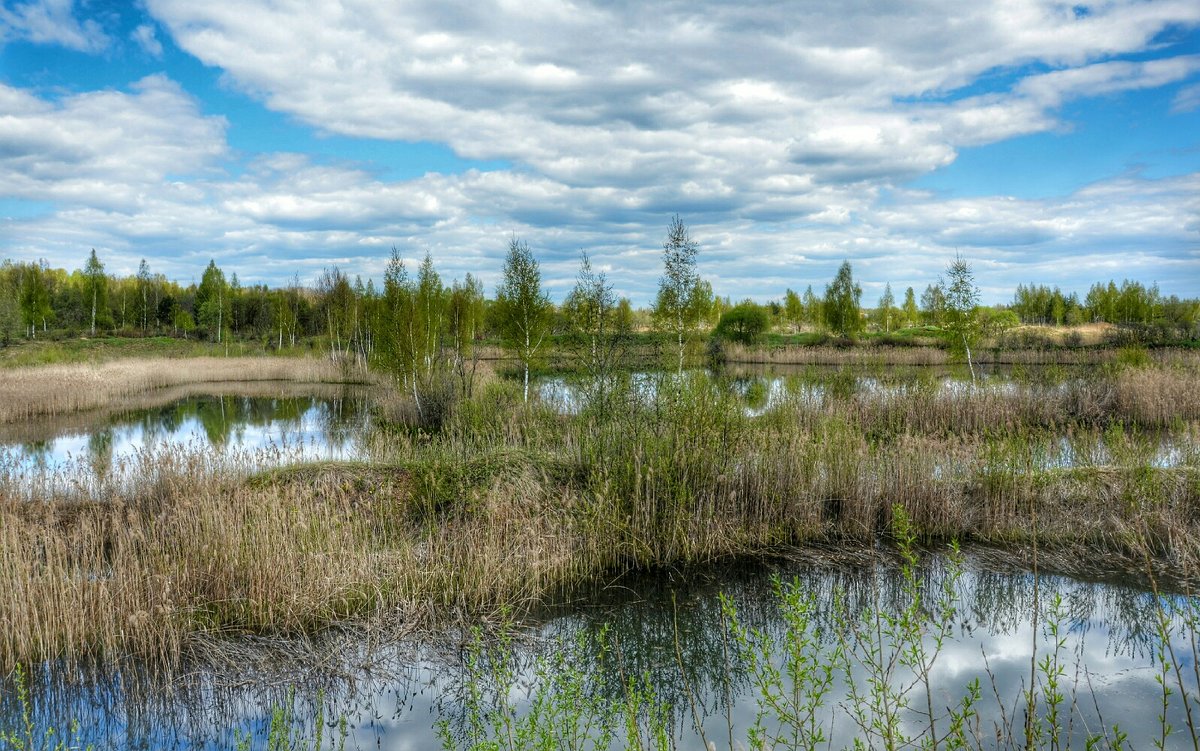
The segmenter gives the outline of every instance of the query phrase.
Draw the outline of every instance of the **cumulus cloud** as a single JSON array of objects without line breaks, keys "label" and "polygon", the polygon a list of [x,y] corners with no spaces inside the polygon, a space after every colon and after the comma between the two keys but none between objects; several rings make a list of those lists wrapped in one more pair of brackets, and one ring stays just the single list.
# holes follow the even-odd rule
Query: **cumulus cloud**
[{"label": "cumulus cloud", "polygon": [[[331,132],[379,138],[444,141],[466,157],[515,160],[566,182],[630,186],[648,179],[679,180],[704,175],[740,189],[739,175],[806,175],[817,181],[899,180],[946,164],[962,143],[980,143],[1053,126],[1052,111],[1064,97],[1154,85],[1192,74],[1195,59],[1087,65],[1105,56],[1142,49],[1168,25],[1200,22],[1200,10],[1193,2],[1113,2],[1077,15],[1070,6],[1048,2],[936,3],[888,7],[866,2],[798,7],[769,2],[660,4],[547,2],[516,6],[409,3],[393,11],[365,1],[319,6],[302,13],[285,3],[241,3],[235,8],[173,0],[151,0],[149,7],[182,47],[265,99],[268,105]],[[1015,90],[969,109],[928,106],[893,107],[896,99],[948,93],[990,71],[1034,62],[1067,69],[1029,78]]]},{"label": "cumulus cloud", "polygon": [[[357,165],[313,162],[301,154],[263,154],[248,164],[230,164],[223,118],[202,115],[198,104],[166,76],[152,76],[123,91],[80,93],[55,101],[0,85],[0,178],[12,198],[56,203],[53,215],[9,221],[9,253],[52,256],[73,267],[82,247],[101,246],[131,270],[142,253],[182,251],[179,273],[222,253],[244,279],[278,281],[337,262],[366,275],[380,273],[392,243],[414,259],[430,249],[448,278],[470,271],[494,282],[509,234],[524,235],[542,256],[548,276],[569,285],[581,247],[611,269],[618,290],[644,303],[652,294],[666,221],[679,211],[701,244],[701,267],[722,294],[767,296],[828,281],[843,258],[850,258],[866,285],[921,286],[935,279],[956,247],[980,262],[977,273],[996,299],[1030,278],[1072,286],[1123,273],[1118,259],[1130,257],[1140,273],[1165,281],[1197,262],[1195,175],[1156,180],[1119,176],[1061,198],[1036,201],[999,197],[947,200],[903,188],[912,178],[952,163],[962,148],[1059,128],[1062,105],[1078,98],[1181,83],[1175,109],[1193,108],[1197,55],[1123,60],[1149,48],[1166,29],[1200,25],[1200,6],[1192,0],[1112,0],[1079,13],[1069,4],[1033,0],[882,5],[864,0],[837,4],[572,2],[380,4],[363,0],[318,4],[290,1],[223,3],[146,0],[154,22],[138,26],[132,36],[151,56],[162,52],[156,29],[266,106],[326,134],[447,144],[463,158],[510,161],[514,168],[388,181]],[[989,76],[1004,83],[978,87]]]},{"label": "cumulus cloud", "polygon": [[22,89],[0,84],[0,179],[8,196],[37,200],[58,200],[104,206],[129,206],[160,190],[174,176],[202,170],[226,153],[224,117],[200,115],[195,100],[183,92],[178,84],[161,75],[153,75],[134,83],[127,92],[109,90],[76,94],[52,103]]},{"label": "cumulus cloud", "polygon": [[97,52],[109,45],[109,40],[99,23],[91,19],[80,21],[74,15],[74,0],[36,0],[32,2],[17,3],[9,7],[0,7],[0,44],[19,39],[41,44],[55,44],[72,49],[87,52]]}]

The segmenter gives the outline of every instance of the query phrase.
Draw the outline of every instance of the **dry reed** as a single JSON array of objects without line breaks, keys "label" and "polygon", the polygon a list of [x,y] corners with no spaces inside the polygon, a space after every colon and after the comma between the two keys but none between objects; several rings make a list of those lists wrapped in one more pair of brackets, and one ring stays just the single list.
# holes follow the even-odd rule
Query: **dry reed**
[{"label": "dry reed", "polygon": [[60,365],[9,369],[0,373],[0,423],[19,421],[42,415],[59,415],[71,412],[101,408],[148,391],[187,384],[241,381],[287,381],[299,383],[325,383],[364,382],[371,379],[367,374],[324,359],[248,357],[218,358],[202,358],[126,360],[99,364]]},{"label": "dry reed", "polygon": [[[1152,559],[1157,571],[1200,577],[1200,449],[1193,407],[1182,407],[1177,400],[1196,386],[1194,371],[1152,368],[1068,388],[952,389],[925,387],[890,395],[830,390],[822,399],[788,398],[752,418],[737,399],[698,376],[663,380],[654,396],[619,390],[577,415],[562,415],[545,405],[524,405],[512,384],[495,381],[455,410],[439,433],[395,431],[382,437],[378,448],[390,454],[375,464],[318,464],[241,479],[210,456],[158,456],[140,463],[145,478],[94,503],[55,493],[29,500],[28,489],[0,484],[0,671],[17,662],[136,655],[171,665],[192,642],[227,633],[305,633],[346,618],[472,615],[553,600],[573,586],[631,568],[683,564],[819,541],[870,542],[890,527],[891,508],[903,506],[921,535],[1017,544],[1036,535],[1043,544],[1126,560]],[[1172,424],[1172,461],[1160,463],[1154,441],[1122,423]]]}]

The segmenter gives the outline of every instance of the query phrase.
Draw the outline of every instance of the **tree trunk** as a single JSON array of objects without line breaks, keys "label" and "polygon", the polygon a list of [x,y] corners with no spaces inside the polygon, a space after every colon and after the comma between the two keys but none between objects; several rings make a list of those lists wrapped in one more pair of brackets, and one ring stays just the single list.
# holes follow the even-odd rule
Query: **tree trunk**
[{"label": "tree trunk", "polygon": [[973,365],[970,347],[964,334],[963,338],[970,374],[971,374],[972,384],[975,385],[976,381],[976,377]]},{"label": "tree trunk", "polygon": [[525,351],[523,359],[524,369],[524,402],[528,403],[529,385],[529,361],[531,356],[530,347],[530,340],[528,320],[525,327]]}]

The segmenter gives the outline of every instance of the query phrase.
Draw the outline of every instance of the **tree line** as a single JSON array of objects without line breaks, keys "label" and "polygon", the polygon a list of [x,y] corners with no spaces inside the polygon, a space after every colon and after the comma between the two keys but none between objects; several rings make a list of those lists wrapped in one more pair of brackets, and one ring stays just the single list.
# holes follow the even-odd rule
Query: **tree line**
[{"label": "tree line", "polygon": [[[502,279],[490,299],[474,275],[444,284],[428,254],[416,269],[408,269],[394,249],[381,286],[333,267],[323,271],[314,285],[303,285],[297,274],[286,286],[244,285],[210,260],[198,283],[181,284],[153,271],[145,259],[130,276],[109,275],[94,248],[75,271],[52,268],[44,261],[0,263],[0,342],[84,334],[167,335],[221,342],[253,339],[280,350],[321,341],[333,357],[385,364],[407,382],[430,377],[433,361],[444,351],[452,352],[461,381],[474,346],[483,339],[507,343],[523,362],[533,362],[551,335],[578,335],[587,341],[587,359],[596,365],[607,357],[608,337],[616,332],[654,329],[673,339],[681,368],[686,343],[702,328],[732,338],[749,340],[765,331],[822,331],[851,338],[872,330],[886,334],[918,326],[951,326],[956,308],[948,299],[950,284],[940,279],[919,293],[909,286],[899,300],[888,283],[874,308],[865,307],[851,264],[845,261],[820,293],[810,285],[801,293],[788,288],[782,299],[761,303],[719,297],[697,271],[698,246],[678,215],[670,223],[663,246],[663,269],[655,301],[649,310],[635,310],[628,299],[616,297],[606,277],[582,254],[578,282],[560,305],[553,305],[543,287],[540,270],[528,243],[515,237],[510,241]],[[1129,280],[1094,284],[1084,297],[1039,284],[1019,285],[1010,305],[979,306],[976,293],[974,317],[1000,328],[1023,323],[1070,325],[1092,322],[1165,326],[1194,335],[1200,318],[1200,301],[1162,295],[1156,287]]]}]

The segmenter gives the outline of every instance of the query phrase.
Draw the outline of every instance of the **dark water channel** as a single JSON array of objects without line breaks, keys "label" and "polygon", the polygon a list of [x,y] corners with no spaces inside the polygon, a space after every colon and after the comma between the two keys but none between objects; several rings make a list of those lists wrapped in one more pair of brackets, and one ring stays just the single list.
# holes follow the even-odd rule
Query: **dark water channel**
[{"label": "dark water channel", "polygon": [[[839,627],[871,634],[878,614],[896,614],[912,600],[893,556],[867,551],[852,557],[825,552],[789,562],[723,565],[630,577],[582,594],[575,604],[548,615],[505,648],[496,648],[473,670],[461,641],[446,633],[396,639],[376,630],[340,632],[301,646],[245,642],[190,665],[176,677],[141,678],[134,667],[103,678],[46,669],[32,678],[32,693],[37,721],[65,728],[69,717],[80,720],[78,740],[106,748],[225,748],[242,733],[263,734],[273,705],[294,706],[296,720],[310,732],[320,705],[327,733],[338,735],[342,719],[347,748],[400,750],[464,746],[472,737],[472,697],[488,706],[499,696],[520,715],[557,670],[576,672],[597,706],[623,704],[625,680],[634,675],[650,691],[680,748],[701,748],[697,722],[715,748],[745,747],[748,732],[762,706],[745,656],[732,640],[721,602],[722,592],[735,605],[739,621],[786,644],[790,635],[773,581],[790,582],[814,602],[810,635],[817,664],[831,660]],[[1052,668],[1062,691],[1061,736],[1082,749],[1085,738],[1119,726],[1137,748],[1149,748],[1161,732],[1163,644],[1169,644],[1179,664],[1184,691],[1196,701],[1195,635],[1186,625],[1196,612],[1190,599],[1178,595],[1157,597],[1137,586],[1031,573],[1002,564],[993,552],[972,551],[958,579],[943,554],[924,555],[912,579],[926,598],[947,590],[951,608],[930,623],[945,622],[947,635],[928,678],[937,713],[961,700],[972,680],[980,680],[978,730],[983,748],[997,747],[996,733],[1023,736],[1023,692],[1029,685],[1035,634],[1039,660],[1055,660],[1032,676],[1043,690]],[[840,669],[816,719],[835,749],[849,747],[862,732],[855,722],[851,682],[864,692],[873,673],[854,661]],[[1176,674],[1168,669],[1167,684],[1176,687],[1166,712],[1168,748],[1192,747]],[[916,711],[901,715],[901,726],[918,733],[924,722]],[[511,682],[488,667],[500,663],[512,666]],[[915,707],[925,707],[926,695],[921,687],[911,695]],[[785,665],[782,646],[769,652],[778,665]],[[847,625],[839,626],[836,612],[850,613]]]}]

